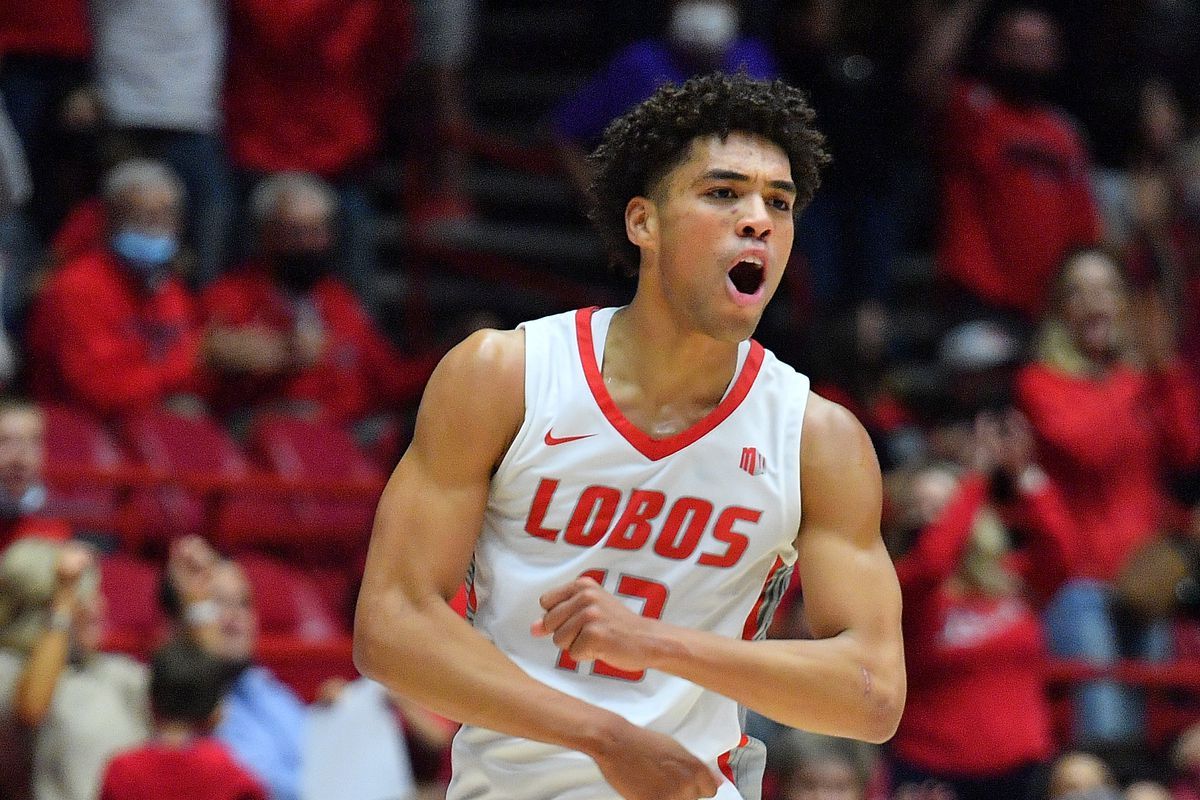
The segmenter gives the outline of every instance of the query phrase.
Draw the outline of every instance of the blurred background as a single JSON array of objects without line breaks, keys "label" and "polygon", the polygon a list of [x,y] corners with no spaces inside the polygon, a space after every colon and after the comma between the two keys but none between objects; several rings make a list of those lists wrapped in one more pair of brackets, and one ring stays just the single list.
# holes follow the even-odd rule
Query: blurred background
[{"label": "blurred background", "polygon": [[[896,739],[881,748],[810,736],[750,715],[749,730],[769,745],[764,798],[789,800],[1097,798],[1200,799],[1200,330],[1200,6],[1191,0],[1069,0],[1025,4],[976,0],[51,0],[0,4],[0,482],[0,797],[29,798],[248,797],[378,800],[443,794],[452,725],[356,679],[348,649],[353,606],[376,498],[406,444],[423,385],[440,356],[470,332],[583,306],[627,303],[635,286],[612,271],[584,215],[589,153],[607,124],[663,83],[719,69],[784,80],[807,90],[833,157],[815,200],[800,214],[790,268],[755,337],[858,415],[873,438],[885,473],[884,533],[903,587],[910,701]],[[175,736],[219,743],[204,787],[180,781],[196,764],[155,744]],[[768,635],[805,637],[802,587],[793,585]],[[229,667],[227,675],[176,649],[182,638]],[[368,730],[375,748],[336,748]]]}]

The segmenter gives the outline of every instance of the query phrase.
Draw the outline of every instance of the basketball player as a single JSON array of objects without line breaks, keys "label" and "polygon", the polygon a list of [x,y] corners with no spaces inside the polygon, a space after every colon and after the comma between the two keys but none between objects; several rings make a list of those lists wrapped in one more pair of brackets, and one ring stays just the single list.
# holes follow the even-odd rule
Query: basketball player
[{"label": "basketball player", "polygon": [[[428,383],[412,442],[381,499],[357,612],[354,659],[362,673],[464,725],[455,741],[451,800],[682,800],[757,797],[754,751],[739,729],[739,703],[792,727],[880,742],[893,734],[904,702],[898,583],[879,536],[880,476],[869,438],[849,412],[808,392],[808,381],[749,339],[782,275],[792,245],[794,213],[810,200],[825,153],[801,93],[787,86],[716,74],[660,90],[610,127],[595,155],[594,217],[621,261],[639,266],[636,296],[626,308],[570,312],[525,324],[515,331],[476,333],[447,355]],[[812,641],[759,640],[795,562],[800,572]],[[467,576],[469,625],[446,605]]]}]

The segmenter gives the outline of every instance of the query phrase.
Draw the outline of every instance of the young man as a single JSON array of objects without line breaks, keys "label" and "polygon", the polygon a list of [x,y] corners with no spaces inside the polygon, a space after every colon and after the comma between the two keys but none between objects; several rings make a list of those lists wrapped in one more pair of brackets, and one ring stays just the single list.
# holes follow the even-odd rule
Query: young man
[{"label": "young man", "polygon": [[[579,311],[529,323],[516,331],[476,333],[445,357],[428,384],[413,440],[381,500],[357,614],[356,663],[363,673],[465,725],[455,741],[451,798],[658,800],[758,797],[737,715],[739,703],[792,727],[883,742],[895,730],[903,703],[904,677],[897,581],[879,536],[880,480],[876,458],[861,426],[845,410],[809,393],[804,379],[749,339],[782,275],[793,239],[793,214],[811,198],[824,152],[801,93],[784,85],[716,74],[661,90],[611,126],[595,155],[594,217],[621,264],[639,266],[637,295],[626,308]],[[758,641],[793,563],[798,563],[813,641]],[[446,605],[467,574],[473,629]]]},{"label": "young man", "polygon": [[220,715],[221,702],[231,677],[229,665],[187,639],[176,639],[161,647],[154,655],[151,666],[150,699],[155,721],[154,738],[149,742],[115,757],[107,766],[99,800],[168,800],[175,798],[194,800],[267,800],[268,794],[212,734]]}]

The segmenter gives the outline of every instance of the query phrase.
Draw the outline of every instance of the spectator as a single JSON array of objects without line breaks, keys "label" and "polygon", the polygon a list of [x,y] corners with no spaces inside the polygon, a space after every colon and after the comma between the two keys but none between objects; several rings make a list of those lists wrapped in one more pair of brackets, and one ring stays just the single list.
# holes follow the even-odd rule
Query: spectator
[{"label": "spectator", "polygon": [[68,541],[72,532],[68,524],[44,513],[47,497],[47,490],[42,478],[45,455],[45,422],[43,414],[37,406],[21,400],[0,401],[0,550],[15,540],[32,537],[58,542]]},{"label": "spectator", "polygon": [[87,16],[87,0],[48,0],[38,3],[8,2],[0,5],[0,95],[31,170],[33,198],[27,209],[40,240],[47,239],[73,200],[81,173],[91,172],[87,163],[95,157],[94,147],[83,146],[88,139],[87,130],[96,123],[95,107],[86,90],[92,45]]},{"label": "spectator", "polygon": [[912,83],[941,122],[940,148],[943,213],[938,255],[939,270],[955,287],[964,289],[983,309],[1035,321],[1042,312],[1055,268],[1070,248],[1095,243],[1099,237],[1098,217],[1089,187],[1089,157],[1081,136],[1064,115],[1050,104],[1047,89],[1062,61],[1055,22],[1043,12],[1020,6],[1001,14],[988,41],[985,71],[981,79],[949,78],[960,49],[946,41],[963,40],[982,4],[976,0],[960,0],[941,20],[946,29],[928,37],[929,47],[914,69]]},{"label": "spectator", "polygon": [[186,239],[195,247],[196,261],[192,279],[197,286],[213,280],[223,266],[232,220],[234,186],[220,136],[219,96],[224,66],[226,24],[224,16],[225,3],[220,0],[91,0],[91,16],[95,32],[97,89],[109,122],[116,130],[114,148],[127,157],[153,158],[166,162],[181,179],[186,191]]},{"label": "spectator", "polygon": [[[1068,256],[1054,284],[1050,311],[1039,335],[1037,360],[1019,373],[1015,391],[1037,434],[1044,468],[1062,490],[1077,531],[1079,559],[1066,584],[1045,610],[1050,648],[1058,655],[1109,665],[1124,654],[1162,660],[1169,652],[1168,631],[1161,625],[1122,631],[1118,624],[1112,586],[1133,555],[1163,528],[1166,505],[1164,470],[1192,466],[1200,456],[1200,406],[1191,374],[1174,353],[1173,335],[1164,318],[1154,318],[1135,340],[1124,321],[1129,308],[1129,293],[1119,264],[1103,251],[1088,248]],[[1134,694],[1111,683],[1085,685],[1076,695],[1075,740],[1095,745],[1134,745],[1142,734],[1142,715]],[[1133,640],[1132,649],[1121,648],[1120,642]]]},{"label": "spectator", "polygon": [[146,740],[149,730],[146,670],[126,657],[98,652],[104,617],[103,597],[98,591],[98,573],[89,550],[73,542],[61,545],[37,539],[25,539],[11,544],[0,559],[0,795],[17,800],[94,800],[98,792],[103,768],[112,755]]},{"label": "spectator", "polygon": [[40,401],[72,403],[105,417],[155,407],[174,397],[202,392],[202,341],[193,298],[172,271],[178,244],[179,217],[183,194],[178,179],[160,162],[132,160],[117,166],[106,178],[104,189],[107,227],[105,243],[63,265],[36,300],[28,341],[34,394]]},{"label": "spectator", "polygon": [[1171,789],[1174,800],[1200,800],[1200,725],[1193,725],[1180,734],[1171,751],[1171,757],[1176,777]]},{"label": "spectator", "polygon": [[1048,800],[1121,800],[1111,771],[1106,763],[1093,754],[1074,751],[1063,755],[1056,760],[1052,767],[1049,779]]},{"label": "spectator", "polygon": [[818,308],[841,307],[866,299],[885,302],[891,295],[891,263],[901,247],[898,174],[903,132],[909,122],[899,60],[884,48],[886,15],[880,14],[861,41],[855,41],[853,22],[858,22],[844,0],[795,0],[782,4],[774,49],[784,79],[808,91],[833,159],[823,175],[821,187],[796,226],[796,246],[805,258]]},{"label": "spectator", "polygon": [[[902,524],[890,538],[895,549],[909,548],[895,563],[904,599],[904,624],[909,693],[905,713],[889,748],[896,785],[920,786],[930,782],[944,784],[958,800],[1034,800],[1039,769],[1052,754],[1049,710],[1044,695],[1042,632],[1032,603],[1049,592],[1073,562],[1071,523],[1060,496],[1033,459],[1034,443],[1028,424],[1013,411],[1003,418],[981,413],[968,456],[970,472],[959,478],[946,468],[932,467],[917,472],[907,495],[897,506]],[[1024,552],[1011,551],[1012,530],[1024,533]]]},{"label": "spectator", "polygon": [[781,800],[867,800],[866,788],[867,776],[851,755],[844,751],[831,746],[818,747],[812,746],[798,754],[783,777],[781,783]]},{"label": "spectator", "polygon": [[302,739],[305,723],[305,708],[300,699],[267,669],[252,662],[258,634],[257,616],[247,579],[237,563],[219,558],[199,536],[177,540],[171,551],[161,593],[163,609],[170,621],[209,653],[232,666],[234,678],[225,699],[222,719],[215,729],[216,738],[229,748],[235,759],[268,789],[271,800],[298,800],[300,794]]},{"label": "spectator", "polygon": [[264,180],[255,190],[251,204],[258,233],[258,252],[253,261],[215,283],[202,297],[214,363],[221,376],[216,403],[221,410],[231,411],[283,405],[339,423],[362,423],[417,399],[435,362],[432,358],[406,359],[383,337],[349,287],[333,273],[334,221],[337,197],[324,181],[304,173],[283,173]]},{"label": "spectator", "polygon": [[155,736],[152,742],[116,756],[109,764],[102,785],[99,800],[267,800],[267,795],[255,779],[234,761],[225,746],[210,736],[221,715],[220,704],[227,687],[228,666],[187,640],[176,640],[158,649],[153,658],[150,671],[150,700],[155,722]]},{"label": "spectator", "polygon": [[552,133],[568,173],[580,195],[585,195],[592,176],[585,162],[586,154],[597,144],[608,123],[652,94],[657,87],[666,82],[681,83],[691,76],[719,69],[730,73],[743,69],[754,78],[775,78],[776,69],[769,51],[761,41],[739,35],[740,22],[737,7],[731,0],[674,0],[666,35],[641,40],[622,49],[591,79],[558,106],[551,121]]},{"label": "spectator", "polygon": [[285,171],[303,171],[317,174],[337,187],[341,215],[340,272],[361,298],[370,299],[375,262],[374,213],[364,187],[365,173],[381,139],[381,117],[387,99],[394,91],[411,50],[410,3],[397,0],[232,0],[229,5],[230,23],[229,64],[225,96],[229,147],[234,166],[245,173],[248,185],[268,174]]}]

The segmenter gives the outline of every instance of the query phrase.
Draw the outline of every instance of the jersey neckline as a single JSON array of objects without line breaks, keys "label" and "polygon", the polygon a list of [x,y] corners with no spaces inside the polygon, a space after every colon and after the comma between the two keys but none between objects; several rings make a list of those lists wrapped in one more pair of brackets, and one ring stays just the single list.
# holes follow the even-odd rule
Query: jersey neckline
[{"label": "jersey neckline", "polygon": [[764,357],[764,348],[751,338],[749,350],[741,369],[723,398],[707,415],[680,433],[661,439],[654,439],[628,420],[607,391],[597,359],[591,320],[598,307],[590,307],[577,310],[575,321],[577,344],[585,378],[594,400],[610,424],[639,452],[651,461],[656,461],[671,455],[697,441],[711,431],[732,414],[748,394],[761,368]]}]

